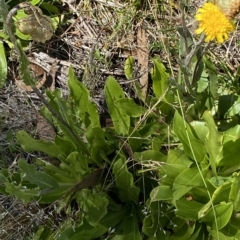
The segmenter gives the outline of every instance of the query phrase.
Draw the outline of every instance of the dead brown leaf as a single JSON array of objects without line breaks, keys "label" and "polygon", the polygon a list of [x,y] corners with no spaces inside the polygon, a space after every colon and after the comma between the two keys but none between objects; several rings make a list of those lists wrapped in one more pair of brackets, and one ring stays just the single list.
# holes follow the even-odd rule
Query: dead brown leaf
[{"label": "dead brown leaf", "polygon": [[47,141],[51,141],[55,138],[56,134],[55,130],[47,121],[47,120],[38,113],[37,114],[37,133],[40,139],[43,140]]}]

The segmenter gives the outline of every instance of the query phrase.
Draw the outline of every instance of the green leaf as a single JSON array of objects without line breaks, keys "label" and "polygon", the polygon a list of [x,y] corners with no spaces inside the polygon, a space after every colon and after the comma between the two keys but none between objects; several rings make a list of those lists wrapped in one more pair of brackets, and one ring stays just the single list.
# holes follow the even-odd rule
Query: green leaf
[{"label": "green leaf", "polygon": [[94,226],[98,226],[97,225],[102,218],[107,214],[107,208],[109,201],[108,203],[107,195],[103,193],[92,193],[91,190],[87,189],[83,189],[82,191],[77,194],[76,195],[76,199],[79,205],[87,214],[86,219],[90,225]]},{"label": "green leaf", "polygon": [[60,154],[61,154],[65,157],[66,157],[71,153],[77,150],[76,149],[76,148],[74,144],[70,141],[62,138],[58,136],[56,136],[55,139],[55,143],[58,148]]},{"label": "green leaf", "polygon": [[153,161],[166,162],[166,156],[160,152],[159,151],[151,150],[145,150],[147,151],[139,152],[135,152],[134,155],[134,159],[137,159],[135,160],[140,162],[143,161]]},{"label": "green leaf", "polygon": [[41,2],[41,8],[44,9],[45,9],[49,12],[56,14],[60,14],[60,12],[59,8],[55,6],[52,4],[45,2]]},{"label": "green leaf", "polygon": [[166,69],[162,63],[157,59],[153,59],[153,62],[154,66],[152,74],[153,86],[153,90],[156,97],[161,97],[164,93],[165,95],[166,91],[169,87],[169,75],[166,71]]},{"label": "green leaf", "polygon": [[130,56],[126,59],[125,63],[124,68],[125,75],[128,80],[132,79],[133,75],[133,74],[134,58],[131,56]]},{"label": "green leaf", "polygon": [[163,184],[168,186],[172,186],[175,179],[180,173],[186,169],[186,166],[179,164],[163,164],[159,169],[159,177],[161,180],[161,184]]},{"label": "green leaf", "polygon": [[190,123],[196,134],[199,139],[203,142],[205,141],[206,137],[206,136],[208,133],[208,129],[205,123],[206,122],[200,121],[195,121]]},{"label": "green leaf", "polygon": [[147,124],[139,130],[139,134],[140,134],[142,138],[146,138],[152,135],[153,134],[155,134],[157,130],[159,130],[161,127],[159,123],[154,121],[154,122]]},{"label": "green leaf", "polygon": [[123,218],[125,213],[124,209],[121,210],[116,212],[112,211],[108,211],[108,212],[97,226],[92,227],[94,226],[89,225],[86,221],[83,221],[82,225],[79,227],[71,227],[68,229],[62,232],[61,233],[57,240],[67,240],[65,239],[72,240],[80,240],[78,239],[85,240],[90,240],[95,239],[101,236],[105,233],[111,228],[114,228]]},{"label": "green leaf", "polygon": [[[201,222],[205,222],[206,224],[210,225],[213,230],[219,230],[226,226],[229,222],[232,215],[233,209],[233,204],[231,203],[225,203],[223,202],[218,205],[214,206],[214,210],[213,208],[210,209],[202,219],[200,219]],[[214,211],[216,215],[216,220],[215,218]]]},{"label": "green leaf", "polygon": [[203,115],[203,119],[206,121],[209,131],[206,137],[205,144],[205,146],[208,152],[209,156],[210,163],[214,174],[217,177],[216,166],[222,157],[223,146],[222,141],[223,143],[223,135],[218,132],[217,127],[215,124],[214,120],[209,111],[205,111]]},{"label": "green leaf", "polygon": [[116,101],[120,100],[125,98],[124,93],[122,89],[115,79],[112,77],[108,77],[105,86],[104,91],[109,112],[111,116],[114,126],[115,131],[119,134],[126,135],[128,134],[130,125],[130,118],[123,109],[119,108],[116,104]]},{"label": "green leaf", "polygon": [[239,146],[240,142],[240,139],[235,140],[237,141],[229,141],[223,145],[223,155],[221,159],[219,160],[218,165],[218,166],[233,167],[238,166],[239,164],[239,158],[240,150]]},{"label": "green leaf", "polygon": [[177,228],[173,230],[175,230],[169,239],[170,240],[189,240],[191,235],[192,229],[195,226],[192,226],[192,227],[185,222],[181,222],[183,221],[181,219],[180,222],[179,226],[178,223],[175,223],[176,227]]},{"label": "green leaf", "polygon": [[[49,103],[51,106],[56,112],[64,120],[66,124],[64,124],[56,117],[52,115],[46,107],[41,108],[43,116],[51,122],[52,122],[63,132],[64,136],[64,138],[68,138],[77,148],[78,150],[87,154],[89,153],[86,144],[79,135],[84,133],[83,132],[82,130],[78,130],[83,126],[78,126],[80,125],[78,121],[76,123],[76,119],[75,117],[76,113],[74,112],[73,111],[69,101],[68,101],[63,98],[62,98],[60,90],[57,89],[52,92],[48,91],[46,91],[47,96],[49,100]],[[68,126],[65,125],[68,124]]]},{"label": "green leaf", "polygon": [[136,214],[136,210],[134,209],[133,209],[131,214],[127,213],[125,217],[123,223],[123,232],[124,240],[140,240],[142,239],[139,231],[138,223],[138,219]]},{"label": "green leaf", "polygon": [[203,71],[201,76],[199,80],[198,82],[197,80],[197,92],[201,93],[205,91],[209,84],[208,75],[206,71]]},{"label": "green leaf", "polygon": [[184,148],[185,153],[191,158],[194,159],[195,156],[196,160],[196,161],[201,162],[204,158],[206,154],[205,146],[204,145],[196,136],[196,134],[191,126],[182,118],[180,114],[176,111],[173,122],[173,128],[175,133],[182,143]]},{"label": "green leaf", "polygon": [[89,169],[88,167],[88,163],[86,157],[81,153],[77,152],[73,152],[69,154],[65,161],[69,166],[70,172],[72,173],[68,174],[76,181],[80,181],[84,178],[83,177]]},{"label": "green leaf", "polygon": [[203,204],[195,201],[191,201],[187,200],[184,196],[184,198],[180,198],[180,199],[176,201],[176,209],[177,207],[176,215],[184,219],[185,220],[196,220],[194,221],[198,220],[198,211],[202,208]]},{"label": "green leaf", "polygon": [[229,202],[230,200],[233,204],[233,207],[236,212],[239,212],[240,210],[240,173],[238,172],[239,173],[234,173],[233,176],[233,181],[231,186],[231,190],[229,196]]},{"label": "green leaf", "polygon": [[219,240],[236,240],[240,239],[233,236],[227,236],[229,235],[227,232],[227,235],[224,234],[218,230],[211,230],[210,233],[213,238]]},{"label": "green leaf", "polygon": [[36,140],[29,136],[25,131],[21,130],[17,132],[17,139],[22,148],[27,152],[36,151],[40,151],[45,153],[49,155],[57,158],[60,153],[58,149],[54,143],[52,142],[48,142],[40,140]]},{"label": "green leaf", "polygon": [[30,75],[29,68],[29,61],[24,52],[20,41],[17,40],[16,45],[17,48],[20,55],[19,58],[20,67],[19,68],[23,82],[27,85],[31,86],[35,86],[36,81],[35,80],[31,73]]},{"label": "green leaf", "polygon": [[178,175],[175,179],[173,185],[173,187],[175,190],[173,194],[173,200],[174,202],[183,196],[191,190],[192,188],[197,187],[203,187],[204,185],[203,181],[199,172],[197,168],[187,168]]},{"label": "green leaf", "polygon": [[72,67],[69,68],[68,80],[68,84],[70,91],[70,95],[71,97],[75,102],[78,107],[79,114],[81,118],[84,122],[86,127],[100,127],[100,124],[98,112],[96,106],[90,100],[90,96],[89,92],[83,83],[82,83],[75,78],[74,72]]},{"label": "green leaf", "polygon": [[168,201],[172,199],[173,190],[172,189],[170,186],[166,186],[162,185],[160,186],[159,186],[153,189],[150,194],[151,201]]},{"label": "green leaf", "polygon": [[137,130],[135,131],[133,130],[135,129],[130,127],[129,134],[128,142],[133,152],[140,151],[142,150],[142,143],[143,141],[140,135]]},{"label": "green leaf", "polygon": [[[225,95],[223,95],[219,96],[218,105],[218,114],[220,119],[225,119],[231,116],[229,111],[230,109],[234,109],[234,105],[238,102],[238,96],[236,94],[232,93],[231,94]],[[235,115],[235,114],[236,113],[232,114]]]},{"label": "green leaf", "polygon": [[223,144],[228,143],[226,142],[231,141],[235,142],[238,139],[240,138],[240,125],[237,125],[229,129],[223,133]]},{"label": "green leaf", "polygon": [[211,96],[214,100],[215,99],[217,98],[218,84],[218,72],[215,66],[215,65],[210,59],[204,58],[205,62],[205,67],[208,72],[209,78],[209,84]]},{"label": "green leaf", "polygon": [[10,195],[14,196],[20,200],[21,200],[25,203],[27,203],[31,201],[34,197],[39,196],[39,189],[28,189],[24,187],[18,186],[16,186],[12,183],[7,183],[9,182],[5,183],[6,187],[6,193],[7,191]]},{"label": "green leaf", "polygon": [[37,171],[36,170],[35,166],[27,163],[24,159],[20,159],[18,162],[18,165],[21,170],[21,172],[23,175],[23,179],[30,182],[31,183],[36,185],[41,189],[49,188],[53,187],[55,188],[59,187],[58,183],[54,178],[47,174],[43,172]]},{"label": "green leaf", "polygon": [[159,151],[161,149],[162,145],[162,140],[161,139],[157,137],[153,137],[152,140],[152,149],[156,151]]},{"label": "green leaf", "polygon": [[[159,239],[168,240],[171,233],[168,230],[170,225],[174,224],[173,221],[172,221],[175,215],[173,211],[169,211],[169,204],[165,202],[160,202],[162,203],[156,202],[151,202],[149,199],[146,203],[146,204],[149,210],[149,214],[145,217],[143,221],[143,225],[142,229],[143,233],[147,235],[152,237],[151,239],[157,240]],[[160,223],[161,225],[158,224]]]},{"label": "green leaf", "polygon": [[75,184],[69,184],[63,183],[65,184],[59,184],[59,186],[58,188],[54,188],[46,189],[42,191],[41,190],[41,195],[40,199],[37,200],[41,203],[47,204],[48,203],[52,203],[60,199],[62,200],[63,196],[65,197],[69,196],[66,194],[70,194],[72,189],[76,186],[76,182]]},{"label": "green leaf", "polygon": [[129,98],[122,98],[124,99],[120,99],[115,102],[116,103],[116,107],[120,108],[118,109],[123,109],[126,113],[128,115],[131,117],[138,117],[142,116],[146,112],[146,108],[143,107],[136,104],[133,99]]},{"label": "green leaf", "polygon": [[132,175],[128,170],[127,164],[126,160],[124,156],[121,156],[115,163],[113,167],[113,173],[115,176],[116,181],[116,185],[119,191],[120,196],[123,202],[132,202],[137,203],[138,201],[138,197],[140,190],[139,188],[135,186],[133,180],[134,180]]},{"label": "green leaf", "polygon": [[211,197],[211,200],[202,206],[198,213],[199,218],[201,218],[205,216],[207,211],[211,208],[213,204],[217,204],[219,203],[228,201],[229,196],[231,187],[231,182],[225,182],[217,188],[213,193]]},{"label": "green leaf", "polygon": [[[230,95],[229,98],[231,99],[227,100],[229,101],[223,104],[227,104],[228,102],[228,104],[232,103],[226,114],[227,114],[228,118],[230,116],[239,115],[240,111],[240,98],[239,96],[235,96],[234,94],[234,96]],[[226,98],[225,99],[226,101]]]},{"label": "green leaf", "polygon": [[1,89],[4,85],[6,80],[7,74],[7,63],[5,54],[5,50],[4,47],[3,42],[0,42],[0,87]]},{"label": "green leaf", "polygon": [[179,149],[173,149],[175,150],[171,150],[168,152],[167,163],[170,164],[177,164],[182,165],[186,168],[190,167],[192,164],[192,162],[184,152],[185,151],[183,151]]}]

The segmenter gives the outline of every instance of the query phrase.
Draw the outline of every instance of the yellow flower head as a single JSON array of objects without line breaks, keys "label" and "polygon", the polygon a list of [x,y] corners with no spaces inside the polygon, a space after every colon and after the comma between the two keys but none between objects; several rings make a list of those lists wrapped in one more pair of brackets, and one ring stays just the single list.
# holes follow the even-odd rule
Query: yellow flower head
[{"label": "yellow flower head", "polygon": [[212,3],[205,3],[198,11],[195,17],[196,20],[200,22],[199,24],[199,28],[196,30],[196,34],[200,34],[204,32],[206,36],[205,41],[208,42],[216,39],[218,43],[222,43],[226,40],[228,39],[228,33],[233,32],[234,30],[234,25],[220,10],[217,6]]}]

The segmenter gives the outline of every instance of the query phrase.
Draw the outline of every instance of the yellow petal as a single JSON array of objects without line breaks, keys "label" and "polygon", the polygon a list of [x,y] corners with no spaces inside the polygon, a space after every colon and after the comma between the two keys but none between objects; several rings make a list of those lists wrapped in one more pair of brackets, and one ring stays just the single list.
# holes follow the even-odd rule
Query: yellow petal
[{"label": "yellow petal", "polygon": [[217,6],[212,3],[206,3],[201,7],[203,8],[198,9],[196,16],[195,14],[195,19],[200,22],[199,23],[199,27],[196,31],[195,30],[196,34],[201,34],[203,31],[206,36],[205,41],[207,42],[215,40],[219,43],[223,43],[227,38],[228,40],[228,34],[234,31],[234,25],[221,11]]}]

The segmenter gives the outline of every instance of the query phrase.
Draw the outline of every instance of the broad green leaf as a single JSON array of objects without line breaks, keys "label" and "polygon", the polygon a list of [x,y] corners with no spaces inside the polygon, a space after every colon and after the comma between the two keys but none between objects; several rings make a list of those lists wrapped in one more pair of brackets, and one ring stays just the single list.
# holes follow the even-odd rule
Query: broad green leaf
[{"label": "broad green leaf", "polygon": [[82,153],[76,152],[72,152],[71,155],[70,153],[66,159],[66,163],[69,165],[71,173],[70,176],[77,181],[81,181],[84,175],[89,170],[88,165],[87,159],[86,158]]},{"label": "broad green leaf", "polygon": [[91,156],[92,160],[96,162],[98,164],[102,164],[102,163],[104,159],[102,157],[104,153],[105,157],[111,150],[105,139],[106,138],[98,138],[94,139],[91,145]]},{"label": "broad green leaf", "polygon": [[128,80],[129,80],[133,77],[133,73],[134,59],[132,56],[130,56],[126,59],[125,63],[124,68],[125,75]]},{"label": "broad green leaf", "polygon": [[223,155],[221,159],[219,160],[218,165],[218,166],[233,167],[238,166],[239,164],[239,158],[240,150],[239,146],[240,142],[240,139],[235,140],[237,141],[229,141],[223,145]]},{"label": "broad green leaf", "polygon": [[221,230],[222,233],[228,236],[230,236],[234,237],[234,240],[236,240],[240,239],[239,221],[238,219],[235,223],[233,220],[233,216],[231,219],[231,222],[229,223],[222,229]]},{"label": "broad green leaf", "polygon": [[228,201],[228,199],[230,191],[231,183],[229,182],[225,182],[216,189],[213,193],[210,200],[205,204],[202,207],[199,211],[198,213],[198,217],[201,218],[205,216],[207,212],[212,206],[213,204],[215,205],[220,203],[221,202]]},{"label": "broad green leaf", "polygon": [[71,194],[71,190],[73,189],[76,184],[59,184],[59,187],[57,188],[43,189],[45,190],[41,191],[41,196],[39,200],[37,200],[41,203],[47,204],[48,203],[52,203],[58,200],[62,200],[63,196],[66,198],[68,193]]},{"label": "broad green leaf", "polygon": [[0,174],[0,183],[4,183],[9,181],[8,180],[1,171]]},{"label": "broad green leaf", "polygon": [[131,117],[139,117],[143,115],[148,110],[142,106],[137,105],[134,101],[133,99],[129,98],[122,98],[124,99],[120,99],[115,102],[117,107],[124,110],[128,116],[129,115]]},{"label": "broad green leaf", "polygon": [[182,118],[180,114],[176,111],[173,122],[173,128],[175,133],[182,143],[184,148],[185,153],[191,158],[196,160],[197,162],[201,162],[204,158],[206,154],[205,146],[204,146],[203,142],[198,139],[192,127],[190,127],[188,123]]},{"label": "broad green leaf", "polygon": [[[74,117],[76,114],[71,111],[71,107],[70,102],[62,98],[61,93],[60,91],[56,89],[52,92],[48,91],[46,91],[47,96],[49,100],[49,103],[51,106],[59,116],[60,117],[56,117],[50,113],[48,109],[45,107],[42,108],[41,111],[45,118],[54,123],[63,133],[65,138],[69,140],[76,146],[78,150],[87,154],[89,153],[86,144],[79,135],[84,133],[78,129],[81,127],[75,128],[78,123]],[[61,120],[58,119],[61,118],[65,121],[65,125]],[[78,130],[78,132],[75,131]]]},{"label": "broad green leaf", "polygon": [[173,191],[171,187],[169,186],[168,186],[161,185],[157,187],[152,190],[150,194],[151,201],[168,201],[172,199],[172,197]]},{"label": "broad green leaf", "polygon": [[32,164],[28,164],[24,159],[20,159],[18,162],[18,165],[21,170],[22,176],[23,174],[23,179],[30,182],[31,183],[36,185],[41,189],[50,188],[52,187],[57,188],[59,187],[58,183],[54,178],[47,174],[43,172],[37,171],[34,165]]},{"label": "broad green leaf", "polygon": [[105,137],[104,133],[105,134],[104,130],[101,127],[97,127],[93,128],[89,127],[85,132],[85,135],[87,139],[91,146],[92,144],[94,140],[94,139],[99,138],[104,139]]},{"label": "broad green leaf", "polygon": [[119,191],[119,194],[123,202],[132,202],[137,203],[138,201],[138,197],[140,190],[139,188],[134,185],[134,179],[132,175],[128,170],[127,164],[126,160],[124,156],[122,156],[114,163],[113,170],[113,174],[115,175],[116,185]]},{"label": "broad green leaf", "polygon": [[71,227],[68,229],[62,232],[61,233],[57,240],[80,240],[78,239],[85,240],[90,240],[95,239],[101,236],[105,233],[111,228],[114,228],[123,218],[125,213],[124,209],[120,209],[122,210],[116,212],[112,211],[108,211],[108,212],[97,226],[92,227],[94,226],[88,225],[90,224],[85,221],[83,221],[82,225],[79,227]]},{"label": "broad green leaf", "polygon": [[208,73],[209,77],[209,89],[211,94],[210,96],[214,99],[218,98],[217,97],[218,85],[218,72],[215,66],[215,65],[210,59],[204,58],[205,62],[205,67]]},{"label": "broad green leaf", "polygon": [[38,5],[36,4],[40,3],[41,0],[32,0],[29,2],[33,5]]},{"label": "broad green leaf", "polygon": [[20,65],[19,68],[23,82],[27,85],[31,86],[35,86],[36,82],[34,78],[30,73],[29,68],[29,61],[23,49],[20,41],[18,39],[16,43],[16,48],[17,48],[20,55],[19,57],[19,61]]},{"label": "broad green leaf", "polygon": [[176,201],[176,206],[177,212],[176,210],[176,215],[186,220],[191,220],[195,221],[198,220],[198,211],[202,208],[203,204],[196,201],[190,201],[183,197]]},{"label": "broad green leaf", "polygon": [[82,210],[86,212],[87,214],[86,219],[90,225],[94,226],[98,226],[97,225],[102,218],[107,214],[107,208],[109,201],[108,203],[107,195],[103,193],[99,192],[90,192],[92,191],[88,189],[84,189],[76,195],[76,199],[78,203],[79,206],[81,206]]},{"label": "broad green leaf", "polygon": [[152,214],[150,215],[149,215],[144,218],[142,231],[147,235],[151,237],[148,238],[148,240],[157,240],[159,239],[164,240],[168,240],[171,234],[171,232],[167,230],[162,227],[162,221],[160,226],[159,228],[159,224],[162,219],[160,220],[158,219],[157,214]]},{"label": "broad green leaf", "polygon": [[176,229],[173,230],[175,230],[169,239],[170,240],[189,240],[190,238],[192,229],[191,228],[195,226],[192,226],[192,227],[185,222],[186,223],[182,222],[181,223],[183,224],[179,225],[176,225]]},{"label": "broad green leaf", "polygon": [[[168,203],[164,202],[151,202],[149,199],[146,203],[146,206],[147,204],[149,210],[149,214],[145,217],[143,221],[143,225],[142,229],[143,233],[147,235],[153,237],[150,239],[165,239],[167,240],[171,233],[167,230],[169,225],[174,224],[172,221],[175,215],[173,212],[169,211],[169,207]],[[158,238],[153,238],[156,237]]]},{"label": "broad green leaf", "polygon": [[217,176],[216,169],[216,165],[218,164],[222,157],[223,153],[222,154],[223,148],[223,143],[222,145],[223,139],[223,135],[220,133],[218,131],[213,118],[209,111],[205,111],[203,115],[203,119],[206,121],[209,131],[206,137],[205,144],[205,146],[208,152],[209,156],[210,163],[213,171],[214,175]]},{"label": "broad green leaf", "polygon": [[5,51],[4,47],[3,42],[0,42],[0,88],[4,86],[6,80],[7,74],[7,63],[5,53]]},{"label": "broad green leaf", "polygon": [[165,95],[166,91],[169,87],[169,75],[166,71],[166,69],[164,65],[157,59],[153,59],[153,62],[154,66],[152,74],[153,86],[153,90],[156,97],[161,97],[164,93]]},{"label": "broad green leaf", "polygon": [[152,135],[152,134],[156,134],[156,131],[160,129],[161,127],[159,123],[154,121],[154,122],[147,124],[139,130],[139,134],[140,134],[142,138],[146,138]]},{"label": "broad green leaf", "polygon": [[221,232],[218,230],[211,230],[210,233],[213,238],[219,240],[238,240],[240,239],[233,236],[228,236],[228,234],[226,235]]},{"label": "broad green leaf", "polygon": [[161,180],[161,184],[169,186],[172,186],[175,179],[179,174],[187,168],[186,166],[182,165],[180,163],[178,164],[163,164],[163,165],[159,167],[159,177]]},{"label": "broad green leaf", "polygon": [[183,151],[179,149],[173,149],[175,150],[171,150],[168,152],[167,163],[170,164],[177,164],[182,165],[186,168],[191,166],[192,164],[192,162],[184,152],[185,151]]},{"label": "broad green leaf", "polygon": [[122,89],[115,79],[112,77],[108,77],[105,86],[104,91],[109,112],[111,116],[114,126],[115,131],[119,134],[124,135],[128,134],[129,129],[130,125],[130,118],[123,109],[119,108],[116,104],[116,101],[120,100],[125,98],[124,93]]},{"label": "broad green leaf", "polygon": [[[71,178],[69,178],[69,172],[68,172],[64,170],[56,164],[58,166],[56,166],[52,164],[48,162],[50,161],[45,161],[41,159],[36,159],[36,164],[41,167],[44,171],[50,175],[54,176],[54,177],[57,181],[62,182],[68,183],[71,182],[71,183],[76,181],[75,180]],[[58,180],[60,179],[56,176],[61,176],[61,181]],[[69,179],[68,181],[66,180]],[[69,181],[70,180],[72,181]]]},{"label": "broad green leaf", "polygon": [[[201,222],[205,222],[206,224],[210,225],[213,230],[219,230],[226,226],[229,222],[232,215],[233,209],[233,204],[231,203],[225,203],[223,202],[218,205],[214,206],[214,209],[212,208],[209,209],[204,217],[200,219]],[[215,212],[216,218],[215,220],[214,212]]]},{"label": "broad green leaf", "polygon": [[198,138],[203,142],[205,141],[206,137],[207,134],[209,130],[208,129],[206,126],[205,122],[201,121],[195,121],[190,123],[194,130]]},{"label": "broad green leaf", "polygon": [[208,75],[206,71],[203,72],[201,77],[197,83],[197,92],[201,93],[207,88],[209,84]]},{"label": "broad green leaf", "polygon": [[63,155],[65,157],[66,157],[71,153],[77,150],[76,149],[76,148],[74,144],[68,140],[64,139],[59,136],[56,136],[55,139],[55,143],[58,149],[59,149],[59,153]]},{"label": "broad green leaf", "polygon": [[204,185],[203,181],[199,172],[197,168],[187,168],[178,175],[175,179],[173,185],[173,187],[175,190],[173,194],[173,200],[174,202],[183,196],[191,190],[192,188],[197,187],[203,187]]},{"label": "broad green leaf", "polygon": [[[56,14],[60,14],[60,11],[58,7],[53,5],[54,4],[51,4],[47,2],[42,2],[41,4],[41,8],[44,9],[45,9],[49,12]],[[62,21],[64,20],[62,19],[61,19]]]},{"label": "broad green leaf", "polygon": [[240,173],[238,172],[239,173],[234,173],[233,176],[233,181],[231,186],[231,190],[229,196],[229,201],[233,203],[233,207],[236,212],[239,212],[240,210]]},{"label": "broad green leaf", "polygon": [[228,143],[226,142],[231,141],[235,142],[239,137],[240,139],[240,125],[237,125],[229,129],[223,133],[223,144]]},{"label": "broad green leaf", "polygon": [[238,96],[237,95],[237,99],[236,96],[230,100],[236,99],[235,100],[235,102],[231,104],[231,106],[228,110],[227,115],[230,116],[239,115],[240,111],[240,97]]},{"label": "broad green leaf", "polygon": [[68,84],[70,91],[70,95],[75,102],[77,106],[79,106],[78,110],[81,118],[84,122],[86,127],[100,127],[99,115],[98,114],[95,104],[90,101],[90,96],[89,92],[83,83],[82,83],[76,79],[72,67],[69,68],[68,80]]},{"label": "broad green leaf", "polygon": [[22,148],[27,152],[36,151],[40,151],[45,153],[49,155],[57,158],[60,153],[58,149],[54,143],[52,142],[48,142],[41,140],[36,140],[29,136],[25,131],[21,130],[17,132],[17,139]]},{"label": "broad green leaf", "polygon": [[[235,94],[233,93],[229,93],[231,94],[223,95],[219,96],[218,106],[218,110],[219,118],[221,119],[225,119],[231,116],[229,111],[238,101],[238,96]],[[233,114],[234,115],[235,115],[234,111]]]},{"label": "broad green leaf", "polygon": [[55,239],[60,240],[67,240],[65,239],[72,240],[80,240],[78,239],[85,240],[89,240],[94,239],[101,236],[108,231],[108,228],[104,226],[99,224],[98,226],[91,226],[85,219],[81,225],[82,226],[76,227],[76,225],[73,229],[73,226],[69,228],[64,231],[61,231],[60,235]]},{"label": "broad green leaf", "polygon": [[123,235],[125,240],[140,240],[142,239],[139,231],[138,220],[137,216],[136,211],[137,210],[133,209],[131,214],[126,214],[126,215],[123,222]]},{"label": "broad green leaf", "polygon": [[54,235],[55,231],[54,233],[52,229],[52,224],[51,220],[46,220],[48,221],[44,221],[44,226],[40,226],[37,231],[33,233],[32,238],[32,240],[42,240],[42,239],[46,240],[50,240],[54,239]]},{"label": "broad green leaf", "polygon": [[161,139],[157,137],[153,137],[152,142],[152,149],[156,151],[159,151],[161,149],[162,145],[162,140]]},{"label": "broad green leaf", "polygon": [[135,160],[140,162],[143,161],[153,161],[166,162],[166,156],[160,152],[159,151],[151,150],[145,150],[147,151],[139,152],[135,152],[134,155],[134,159],[137,159]]},{"label": "broad green leaf", "polygon": [[129,135],[128,142],[133,152],[141,151],[142,149],[142,145],[143,141],[140,135],[136,129],[134,132],[134,128],[130,128],[129,133]]},{"label": "broad green leaf", "polygon": [[5,183],[6,187],[6,192],[13,196],[14,196],[20,200],[21,200],[25,203],[27,203],[31,201],[34,197],[39,196],[39,189],[28,189],[24,187],[18,186],[16,186],[12,183],[7,183],[9,182]]}]

